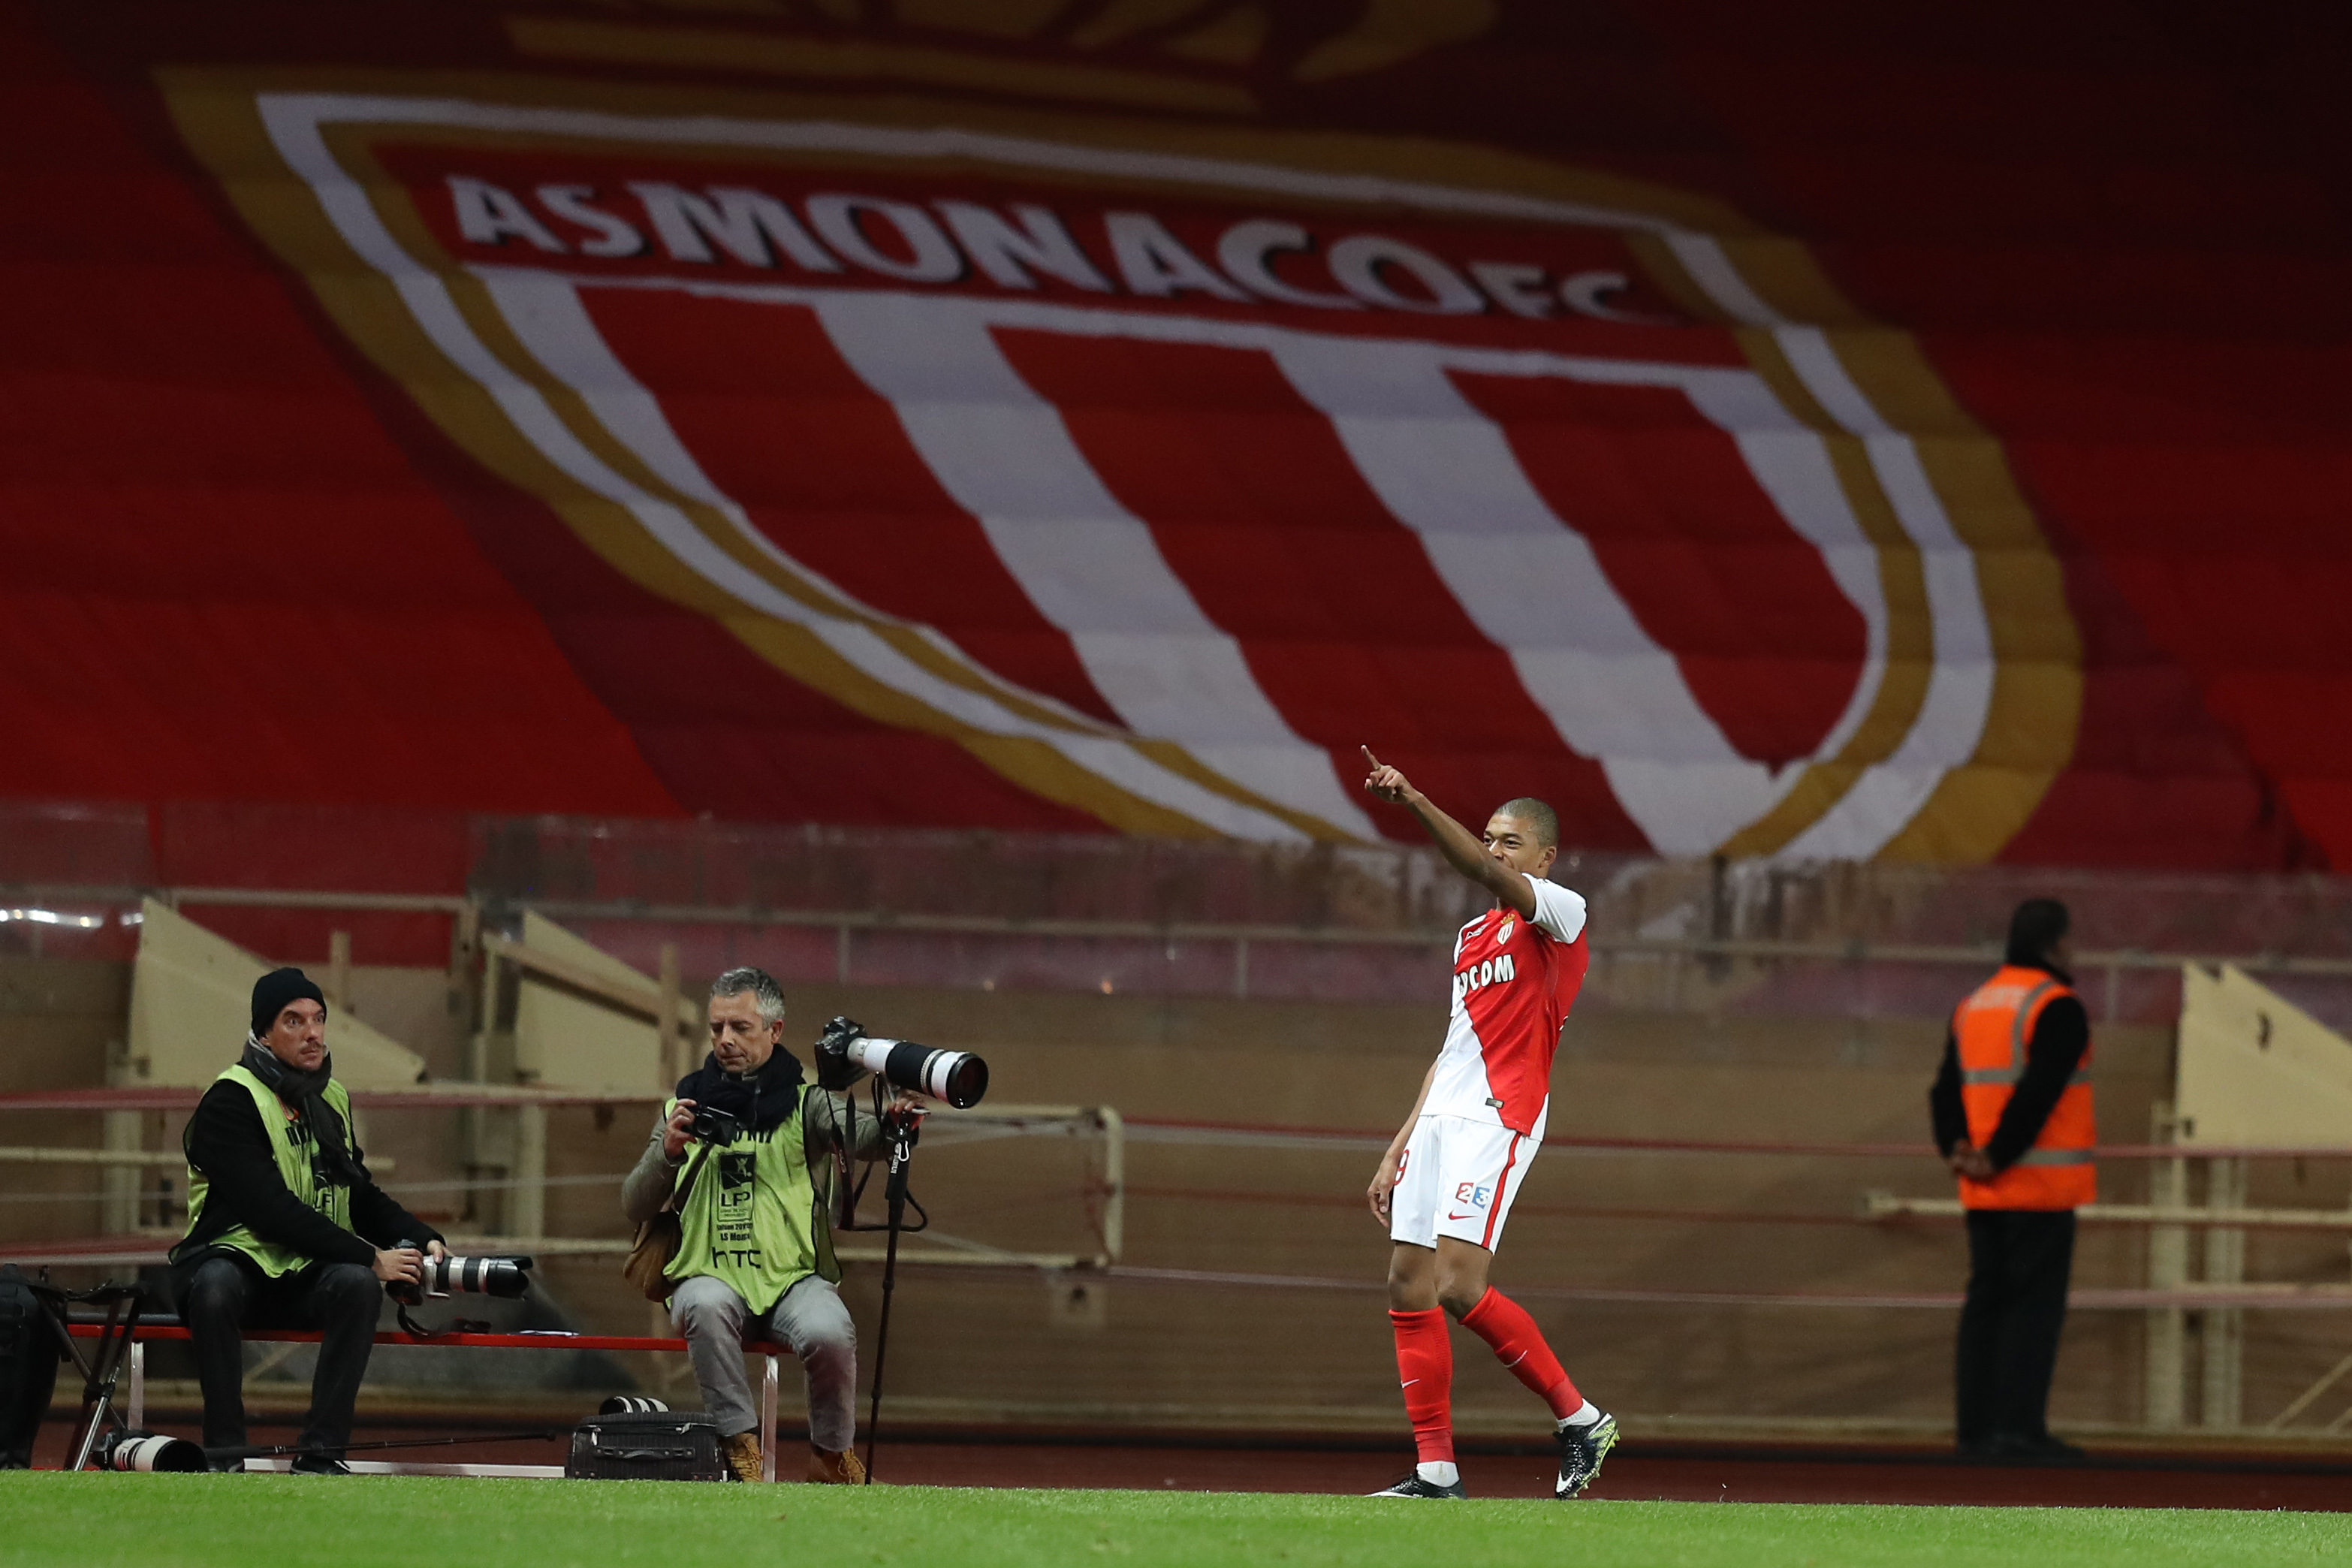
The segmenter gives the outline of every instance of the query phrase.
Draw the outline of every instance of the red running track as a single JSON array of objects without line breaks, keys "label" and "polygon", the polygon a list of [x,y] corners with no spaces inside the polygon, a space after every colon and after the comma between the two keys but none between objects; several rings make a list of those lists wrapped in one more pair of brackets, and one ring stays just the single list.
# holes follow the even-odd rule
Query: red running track
[{"label": "red running track", "polygon": [[[2293,1456],[2106,1456],[2077,1468],[2027,1468],[1967,1465],[1915,1450],[1853,1448],[1809,1452],[1761,1445],[1706,1449],[1635,1444],[1618,1449],[1591,1495],[1615,1500],[2148,1507],[2352,1511],[2352,1462]],[[952,1441],[910,1440],[887,1444],[877,1457],[878,1476],[888,1483],[951,1486],[1345,1493],[1376,1490],[1403,1472],[1406,1450],[1220,1447],[1086,1443],[992,1442],[961,1436]],[[1465,1453],[1464,1478],[1475,1497],[1548,1497],[1553,1474],[1544,1454]],[[390,1451],[376,1457],[437,1462],[561,1464],[563,1446],[557,1441],[488,1443],[477,1440],[441,1447]],[[44,1428],[35,1464],[53,1468],[63,1461],[66,1424],[52,1420]],[[470,1435],[452,1429],[407,1427],[358,1435],[388,1438]],[[292,1428],[256,1426],[255,1443],[291,1443]],[[797,1472],[798,1446],[789,1441],[780,1458],[785,1476]],[[194,1422],[158,1421],[159,1428],[194,1436]]]},{"label": "red running track", "polygon": [[[2230,1469],[2188,1460],[2155,1464],[2137,1458],[2063,1470],[1961,1465],[1943,1458],[1864,1450],[1816,1457],[1759,1447],[1696,1453],[1633,1447],[1613,1454],[1591,1497],[1623,1500],[2225,1508],[2352,1511],[2352,1465],[2307,1466],[2289,1458]],[[1408,1454],[1342,1451],[906,1443],[880,1455],[877,1468],[885,1480],[961,1486],[1100,1487],[1160,1489],[1361,1492],[1383,1487],[1404,1472]],[[1474,1497],[1549,1497],[1555,1470],[1543,1454],[1470,1454],[1460,1459],[1464,1479]]]}]

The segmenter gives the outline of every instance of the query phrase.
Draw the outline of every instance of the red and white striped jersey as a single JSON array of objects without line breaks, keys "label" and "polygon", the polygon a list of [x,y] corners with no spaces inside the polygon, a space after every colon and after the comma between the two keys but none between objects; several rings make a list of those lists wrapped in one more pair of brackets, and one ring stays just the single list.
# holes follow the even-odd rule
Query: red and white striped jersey
[{"label": "red and white striped jersey", "polygon": [[1465,924],[1457,939],[1448,1031],[1422,1113],[1457,1116],[1532,1135],[1548,1108],[1549,1072],[1562,1026],[1587,971],[1586,905],[1580,894],[1540,879],[1530,878],[1538,910],[1533,922],[1506,906]]}]

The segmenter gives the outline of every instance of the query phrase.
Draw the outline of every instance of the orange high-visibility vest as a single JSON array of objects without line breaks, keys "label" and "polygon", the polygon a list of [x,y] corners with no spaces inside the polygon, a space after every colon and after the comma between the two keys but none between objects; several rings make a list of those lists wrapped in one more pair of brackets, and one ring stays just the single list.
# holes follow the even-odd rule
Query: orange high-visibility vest
[{"label": "orange high-visibility vest", "polygon": [[[2005,965],[1958,1006],[1953,1021],[1969,1141],[1980,1150],[1990,1142],[2025,1069],[2029,1042],[2042,1011],[2056,998],[2076,994],[2066,984],[2039,969]],[[2015,1163],[1986,1183],[1962,1177],[1958,1184],[1962,1205],[1972,1209],[2062,1210],[2094,1202],[2096,1183],[2093,1159],[2095,1136],[2089,1047],[2084,1056],[2032,1146]]]}]

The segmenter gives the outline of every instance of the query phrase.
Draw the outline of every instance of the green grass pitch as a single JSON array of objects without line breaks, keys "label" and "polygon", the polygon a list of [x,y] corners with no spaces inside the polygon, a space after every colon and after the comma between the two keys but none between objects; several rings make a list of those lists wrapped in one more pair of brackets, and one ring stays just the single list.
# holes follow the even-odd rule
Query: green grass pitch
[{"label": "green grass pitch", "polygon": [[409,1568],[436,1563],[503,1567],[818,1563],[842,1568],[876,1564],[1349,1564],[1690,1568],[1986,1568],[1986,1564],[2352,1563],[2352,1516],[2206,1511],[1519,1501],[1429,1504],[1317,1496],[893,1488],[858,1489],[428,1479],[76,1475],[0,1473],[0,1560],[13,1568]]}]

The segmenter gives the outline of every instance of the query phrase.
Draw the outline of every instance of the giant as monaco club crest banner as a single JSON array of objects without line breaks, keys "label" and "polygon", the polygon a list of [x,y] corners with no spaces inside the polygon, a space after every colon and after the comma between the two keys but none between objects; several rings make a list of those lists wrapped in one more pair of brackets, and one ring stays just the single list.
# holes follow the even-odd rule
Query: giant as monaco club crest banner
[{"label": "giant as monaco club crest banner", "polygon": [[1907,338],[1835,308],[1807,254],[1709,198],[1486,148],[956,102],[515,79],[167,71],[172,118],[259,238],[303,278],[338,331],[476,464],[547,508],[608,567],[866,719],[950,742],[1018,789],[1122,830],[1289,840],[1378,837],[1356,784],[1366,741],[1464,816],[1520,793],[1552,798],[1580,843],[1666,853],[1985,859],[2018,832],[2071,752],[2080,697],[2058,569],[2002,458]]}]

